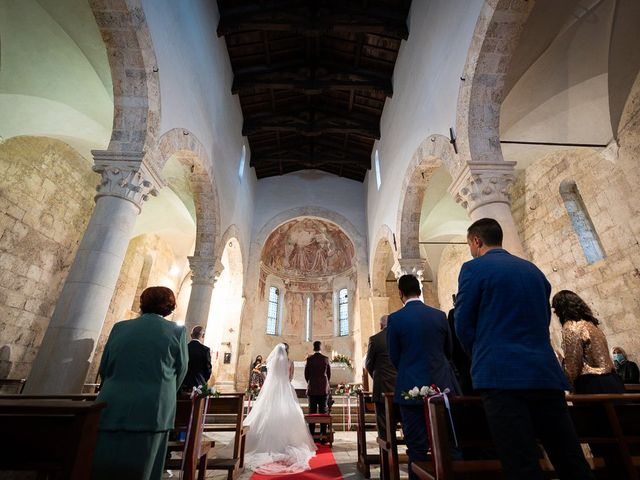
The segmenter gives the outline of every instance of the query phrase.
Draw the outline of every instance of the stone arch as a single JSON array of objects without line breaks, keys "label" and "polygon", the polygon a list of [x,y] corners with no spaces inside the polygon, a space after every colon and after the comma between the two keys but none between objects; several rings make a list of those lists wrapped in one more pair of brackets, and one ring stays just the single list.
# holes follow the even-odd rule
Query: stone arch
[{"label": "stone arch", "polygon": [[496,162],[503,161],[499,132],[500,108],[506,94],[505,82],[511,59],[516,49],[523,26],[535,5],[535,1],[517,0],[485,0],[475,27],[462,76],[458,97],[456,127],[458,155],[454,167],[451,171],[453,178],[463,168],[466,162]]},{"label": "stone arch", "polygon": [[422,142],[413,155],[406,172],[402,187],[397,220],[397,231],[399,235],[399,248],[398,257],[405,259],[420,259],[419,233],[420,227],[420,214],[424,195],[429,183],[429,179],[435,170],[443,166],[451,173],[454,166],[456,157],[449,139],[443,135],[435,134],[429,136]]},{"label": "stone arch", "polygon": [[390,262],[397,265],[397,255],[394,254],[393,243],[393,234],[387,225],[382,225],[379,229],[375,241],[375,248],[373,255],[370,270],[372,296],[384,297],[386,293],[387,266]]},{"label": "stone arch", "polygon": [[230,241],[236,241],[239,247],[238,252],[239,256],[238,259],[241,266],[241,271],[235,271],[234,274],[241,273],[243,280],[243,286],[242,290],[244,293],[244,274],[246,269],[244,259],[245,259],[245,255],[242,249],[242,243],[240,240],[240,231],[236,224],[231,224],[222,235],[219,242],[218,252],[216,256],[217,261],[221,259],[225,249]]},{"label": "stone arch", "polygon": [[[160,94],[158,68],[153,44],[142,5],[142,0],[91,0],[90,4],[107,49],[113,84],[114,104],[113,130],[108,150],[116,152],[151,152],[155,144],[160,126]],[[157,161],[153,154],[150,161]]]},{"label": "stone arch", "polygon": [[220,236],[219,232],[220,218],[218,196],[213,180],[213,176],[209,173],[211,163],[205,148],[194,134],[185,129],[177,128],[168,131],[161,136],[158,143],[159,163],[159,170],[163,167],[170,157],[174,156],[190,171],[189,180],[196,209],[196,241],[194,253],[194,257],[212,257],[217,253],[222,254],[222,250],[217,252]]},{"label": "stone arch", "polygon": [[[205,337],[205,343],[216,353],[213,368],[213,376],[216,380],[216,386],[221,389],[235,391],[234,379],[237,369],[239,357],[239,342],[240,338],[242,313],[245,301],[244,292],[244,267],[241,243],[239,239],[239,230],[236,225],[231,225],[222,235],[215,262],[223,267],[214,287],[212,295],[208,326],[209,338]],[[229,362],[225,363],[226,354],[230,355]]]}]

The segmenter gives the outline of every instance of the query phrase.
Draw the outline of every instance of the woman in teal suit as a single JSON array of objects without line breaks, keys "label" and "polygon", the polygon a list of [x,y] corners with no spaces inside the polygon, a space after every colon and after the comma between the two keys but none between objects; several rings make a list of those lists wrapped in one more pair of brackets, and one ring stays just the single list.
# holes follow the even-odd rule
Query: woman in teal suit
[{"label": "woman in teal suit", "polygon": [[136,319],[115,323],[105,347],[99,370],[102,381],[102,386],[97,400],[108,402],[101,417],[92,473],[92,480],[160,480],[162,475],[169,432],[173,427],[175,415],[177,392],[187,372],[188,353],[185,328],[163,318],[175,310],[175,296],[168,287],[149,287],[143,291],[140,300],[142,315]]}]

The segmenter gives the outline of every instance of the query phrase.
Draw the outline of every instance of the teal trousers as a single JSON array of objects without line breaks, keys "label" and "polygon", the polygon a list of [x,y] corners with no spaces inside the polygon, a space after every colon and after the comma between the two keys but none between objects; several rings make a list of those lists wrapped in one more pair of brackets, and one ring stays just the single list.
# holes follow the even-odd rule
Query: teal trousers
[{"label": "teal trousers", "polygon": [[112,431],[100,430],[98,436],[92,470],[92,480],[161,480],[167,449],[168,431],[158,432]]}]

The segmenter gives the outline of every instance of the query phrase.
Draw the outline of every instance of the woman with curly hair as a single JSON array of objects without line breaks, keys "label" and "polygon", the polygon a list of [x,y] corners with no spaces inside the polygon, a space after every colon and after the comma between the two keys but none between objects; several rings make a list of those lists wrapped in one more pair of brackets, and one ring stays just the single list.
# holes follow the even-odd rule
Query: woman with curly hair
[{"label": "woman with curly hair", "polygon": [[593,314],[588,305],[574,292],[567,290],[562,290],[555,295],[552,300],[552,306],[562,325],[562,339],[564,354],[564,367],[566,375],[575,393],[589,394],[606,393],[624,393],[624,386],[620,378],[615,372],[615,367],[609,355],[609,349],[605,335],[598,327],[599,321]]},{"label": "woman with curly hair", "polygon": [[108,402],[100,418],[98,437],[93,461],[92,480],[160,480],[162,476],[169,433],[173,429],[176,407],[176,396],[186,374],[189,360],[185,328],[164,318],[174,311],[176,304],[175,295],[169,288],[157,286],[146,288],[142,293],[140,299],[141,316],[136,319],[116,322],[109,336],[101,360],[99,372],[102,379],[102,387],[96,400]]}]

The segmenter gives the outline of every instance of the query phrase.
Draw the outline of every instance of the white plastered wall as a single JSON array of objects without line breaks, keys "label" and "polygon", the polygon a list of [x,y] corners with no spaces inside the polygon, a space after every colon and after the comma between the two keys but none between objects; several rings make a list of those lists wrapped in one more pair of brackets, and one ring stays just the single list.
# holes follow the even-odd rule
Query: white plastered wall
[{"label": "white plastered wall", "polygon": [[[371,239],[382,225],[396,226],[403,181],[410,161],[420,143],[431,134],[449,135],[449,128],[455,125],[459,84],[473,31],[483,2],[479,0],[457,1],[436,0],[432,1],[413,1],[409,19],[409,40],[402,44],[395,68],[393,81],[394,95],[386,102],[381,121],[381,138],[374,147],[379,149],[382,184],[378,192],[374,171],[370,171],[365,182],[367,194],[368,235]],[[370,245],[369,259],[373,257],[374,245]]]},{"label": "white plastered wall", "polygon": [[249,145],[242,136],[242,114],[238,98],[230,93],[233,75],[224,39],[217,37],[216,28],[219,18],[216,2],[201,0],[178,2],[170,0],[143,0],[143,7],[151,33],[159,69],[161,96],[161,133],[177,128],[183,128],[193,133],[204,146],[212,165],[206,166],[218,192],[220,218],[219,233],[224,232],[232,224],[237,225],[243,256],[248,250],[256,179],[254,171],[249,168],[249,151],[246,158],[243,178],[238,175],[243,144]]}]

